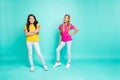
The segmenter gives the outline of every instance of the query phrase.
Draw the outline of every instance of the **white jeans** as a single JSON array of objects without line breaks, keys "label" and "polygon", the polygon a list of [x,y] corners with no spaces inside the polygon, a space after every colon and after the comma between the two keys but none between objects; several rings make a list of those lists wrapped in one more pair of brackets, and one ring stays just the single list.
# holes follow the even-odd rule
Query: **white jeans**
[{"label": "white jeans", "polygon": [[29,61],[30,61],[30,65],[35,65],[33,64],[32,53],[32,47],[33,45],[38,55],[41,60],[43,65],[45,65],[46,64],[40,50],[40,47],[38,42],[27,42],[28,53]]},{"label": "white jeans", "polygon": [[57,61],[60,61],[60,53],[61,49],[65,46],[65,43],[67,43],[67,47],[68,59],[68,63],[71,63],[71,49],[72,41],[70,41],[64,42],[62,40],[56,50],[57,56]]}]

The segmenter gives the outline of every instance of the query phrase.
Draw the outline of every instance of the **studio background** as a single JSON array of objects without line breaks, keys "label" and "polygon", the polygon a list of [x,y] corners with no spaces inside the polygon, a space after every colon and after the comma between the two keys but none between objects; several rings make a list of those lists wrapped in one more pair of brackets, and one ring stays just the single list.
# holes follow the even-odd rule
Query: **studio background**
[{"label": "studio background", "polygon": [[[47,63],[50,59],[52,63],[54,63],[56,59],[56,49],[58,45],[59,36],[59,32],[58,28],[61,23],[63,22],[63,18],[65,14],[70,14],[71,16],[71,23],[77,27],[79,28],[79,32],[74,36],[73,35],[72,50],[72,60],[77,59],[75,60],[82,59],[120,59],[120,0],[57,0],[59,1],[53,0],[0,0],[0,59],[9,59],[7,60],[14,59],[18,59],[24,62],[25,59],[25,64],[29,64],[28,60],[28,56],[26,44],[26,39],[25,34],[23,29],[26,24],[27,16],[31,13],[35,15],[40,25],[41,26],[39,35],[40,37],[40,48],[43,55]],[[67,53],[66,48],[65,46],[61,52],[61,58],[64,62],[66,59]],[[34,49],[33,51],[33,55],[34,59],[37,59],[38,57]]]}]

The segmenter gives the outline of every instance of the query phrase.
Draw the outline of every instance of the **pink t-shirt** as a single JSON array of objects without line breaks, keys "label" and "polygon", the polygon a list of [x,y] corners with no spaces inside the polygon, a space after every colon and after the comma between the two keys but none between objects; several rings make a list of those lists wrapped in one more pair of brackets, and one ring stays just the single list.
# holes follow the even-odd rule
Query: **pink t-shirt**
[{"label": "pink t-shirt", "polygon": [[[72,39],[72,38],[68,33],[68,26],[66,25],[64,25],[64,32],[62,32],[61,37],[62,41],[66,42],[67,41],[71,41]],[[70,24],[70,30],[74,29],[74,25]],[[62,28],[62,23],[59,27],[59,30],[63,29]]]}]

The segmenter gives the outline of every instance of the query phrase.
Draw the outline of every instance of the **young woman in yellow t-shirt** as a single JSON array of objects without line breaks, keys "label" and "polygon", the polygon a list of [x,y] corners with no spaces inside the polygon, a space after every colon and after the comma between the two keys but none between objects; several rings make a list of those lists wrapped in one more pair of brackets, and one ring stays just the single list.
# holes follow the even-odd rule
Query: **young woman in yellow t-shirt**
[{"label": "young woman in yellow t-shirt", "polygon": [[39,26],[37,19],[36,21],[36,17],[32,14],[28,15],[26,26],[24,27],[24,31],[26,35],[26,42],[28,50],[28,55],[31,67],[30,66],[30,71],[33,72],[34,70],[34,66],[32,56],[32,47],[33,45],[38,55],[42,62],[44,70],[48,70],[47,66],[46,65],[45,61],[41,53],[40,47],[39,44],[39,34],[38,36],[40,29],[40,24]]}]

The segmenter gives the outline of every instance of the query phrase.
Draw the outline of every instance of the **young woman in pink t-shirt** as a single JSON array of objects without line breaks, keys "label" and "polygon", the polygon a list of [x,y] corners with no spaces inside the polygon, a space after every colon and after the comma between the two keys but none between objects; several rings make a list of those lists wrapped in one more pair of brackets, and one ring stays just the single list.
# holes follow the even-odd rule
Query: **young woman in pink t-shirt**
[{"label": "young woman in pink t-shirt", "polygon": [[[64,20],[63,25],[62,23],[59,27],[60,33],[60,37],[59,44],[56,50],[57,56],[57,60],[55,64],[53,66],[54,68],[61,65],[60,60],[60,53],[61,49],[65,46],[65,43],[67,43],[67,49],[68,57],[68,61],[65,67],[68,68],[70,67],[71,61],[71,51],[72,37],[74,35],[78,32],[78,28],[71,24],[70,21],[70,16],[71,15],[67,14],[64,16]],[[73,28],[74,32],[72,33],[70,33],[70,29],[71,31]]]}]

